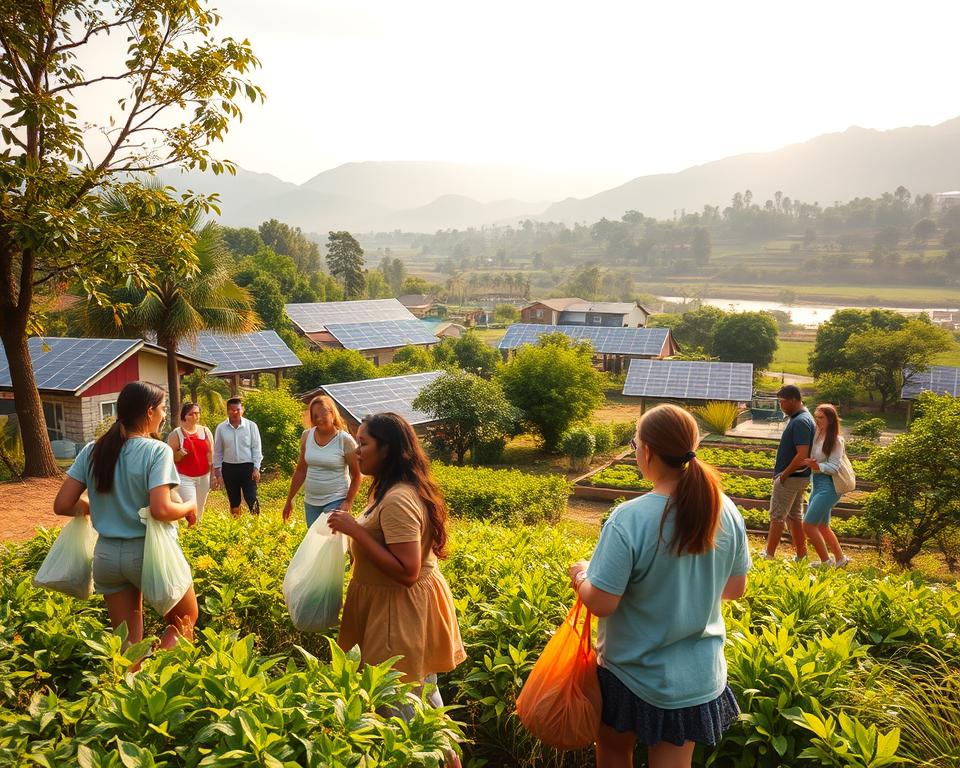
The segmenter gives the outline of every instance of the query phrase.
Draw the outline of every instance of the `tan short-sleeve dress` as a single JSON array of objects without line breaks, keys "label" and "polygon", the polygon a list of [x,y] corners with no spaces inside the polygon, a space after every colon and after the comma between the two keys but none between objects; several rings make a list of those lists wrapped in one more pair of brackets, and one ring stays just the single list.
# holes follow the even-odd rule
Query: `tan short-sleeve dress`
[{"label": "tan short-sleeve dress", "polygon": [[354,565],[344,604],[339,639],[340,646],[346,649],[358,644],[364,663],[379,663],[397,655],[404,656],[395,666],[409,682],[425,680],[426,675],[450,671],[466,658],[461,638],[451,591],[439,569],[432,548],[432,526],[426,510],[414,486],[400,482],[387,491],[381,503],[368,507],[358,522],[379,542],[386,545],[417,541],[421,543],[422,561],[420,574],[414,586],[406,587],[379,570],[351,540]]}]

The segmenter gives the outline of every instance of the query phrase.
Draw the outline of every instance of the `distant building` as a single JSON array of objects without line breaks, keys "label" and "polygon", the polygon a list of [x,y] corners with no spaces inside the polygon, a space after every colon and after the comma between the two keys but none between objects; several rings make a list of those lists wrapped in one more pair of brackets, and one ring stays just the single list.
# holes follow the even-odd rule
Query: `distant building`
[{"label": "distant building", "polygon": [[521,322],[525,324],[537,324],[600,327],[644,327],[651,313],[636,302],[591,302],[575,297],[546,299],[535,301],[521,309]]},{"label": "distant building", "polygon": [[935,204],[938,209],[943,209],[955,205],[960,204],[960,191],[950,191],[948,192],[935,193],[934,198]]},{"label": "distant building", "polygon": [[[70,441],[83,444],[93,439],[98,426],[105,420],[116,417],[116,405],[119,393],[125,384],[137,380],[150,381],[167,391],[167,350],[143,340],[36,337],[27,340],[50,441]],[[14,414],[15,408],[9,365],[4,354],[0,349],[0,414]],[[178,352],[177,361],[181,375],[197,369],[208,371],[216,364]]]},{"label": "distant building", "polygon": [[412,314],[418,318],[423,318],[430,312],[434,305],[433,298],[422,294],[411,294],[398,297],[397,301],[407,309]]},{"label": "distant building", "polygon": [[430,346],[439,342],[431,330],[396,299],[380,299],[285,305],[285,309],[296,330],[309,340],[318,349],[351,349],[359,352],[376,365],[383,365],[392,361],[397,350],[407,345]]},{"label": "distant building", "polygon": [[960,329],[960,310],[932,310],[931,317],[933,323],[947,330],[956,330]]}]

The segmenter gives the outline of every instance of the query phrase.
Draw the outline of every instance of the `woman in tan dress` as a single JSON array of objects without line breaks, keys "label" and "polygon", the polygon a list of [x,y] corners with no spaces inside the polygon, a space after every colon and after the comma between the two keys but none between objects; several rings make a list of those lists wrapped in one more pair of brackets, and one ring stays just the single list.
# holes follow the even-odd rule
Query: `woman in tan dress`
[{"label": "woman in tan dress", "polygon": [[[358,644],[364,663],[379,663],[398,655],[402,656],[395,666],[408,682],[435,683],[437,673],[449,672],[465,659],[452,594],[436,562],[446,556],[447,513],[442,497],[430,473],[429,463],[411,426],[398,414],[384,413],[367,417],[359,427],[357,455],[361,472],[373,478],[368,506],[359,520],[343,510],[330,514],[329,528],[349,536],[354,567],[344,604],[339,637],[339,645],[346,650]],[[435,688],[427,698],[437,707],[443,704]]]}]

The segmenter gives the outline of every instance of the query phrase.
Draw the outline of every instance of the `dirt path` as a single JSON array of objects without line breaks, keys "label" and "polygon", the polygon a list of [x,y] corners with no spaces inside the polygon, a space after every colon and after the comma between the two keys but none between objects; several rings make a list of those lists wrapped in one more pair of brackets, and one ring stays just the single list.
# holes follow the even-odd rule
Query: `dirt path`
[{"label": "dirt path", "polygon": [[31,479],[15,481],[0,484],[0,542],[21,541],[31,538],[36,528],[42,526],[47,528],[60,527],[68,518],[60,518],[52,513],[53,501],[62,483],[62,478]]}]

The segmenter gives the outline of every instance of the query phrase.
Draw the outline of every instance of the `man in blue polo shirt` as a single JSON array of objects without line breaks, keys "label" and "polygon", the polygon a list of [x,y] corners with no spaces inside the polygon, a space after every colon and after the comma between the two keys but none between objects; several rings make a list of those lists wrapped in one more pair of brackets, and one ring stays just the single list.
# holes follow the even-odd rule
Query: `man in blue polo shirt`
[{"label": "man in blue polo shirt", "polygon": [[765,559],[774,559],[776,551],[786,525],[789,529],[798,560],[806,557],[807,552],[802,523],[802,507],[812,471],[804,462],[810,456],[815,430],[815,423],[809,412],[804,406],[799,388],[793,385],[785,385],[777,393],[781,409],[789,418],[780,440],[775,463],[773,488],[770,501],[770,521]]}]

